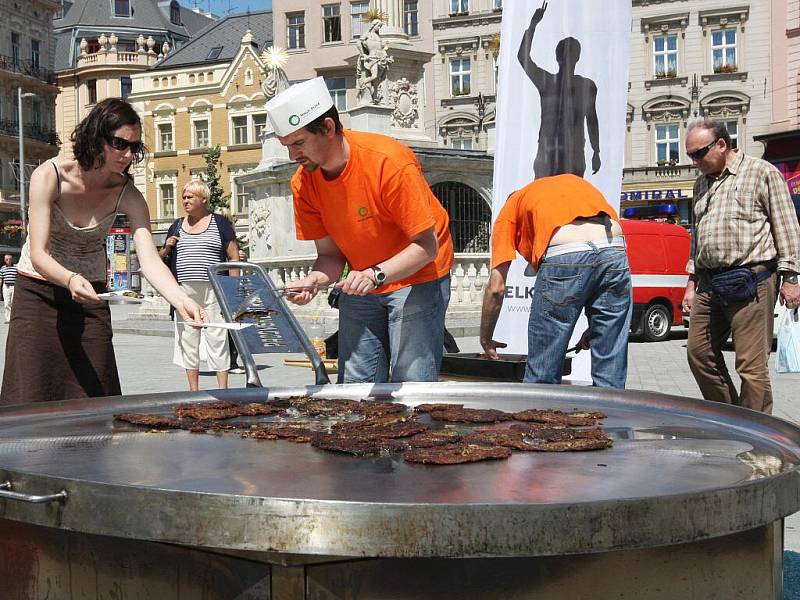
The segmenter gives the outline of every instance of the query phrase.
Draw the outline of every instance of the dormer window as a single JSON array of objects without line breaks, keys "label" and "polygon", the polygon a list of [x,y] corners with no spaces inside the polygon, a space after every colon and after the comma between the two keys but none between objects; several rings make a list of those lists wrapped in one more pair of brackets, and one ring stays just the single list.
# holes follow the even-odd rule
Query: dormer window
[{"label": "dormer window", "polygon": [[114,0],[114,17],[122,17],[129,18],[131,17],[130,4],[130,0]]},{"label": "dormer window", "polygon": [[210,50],[206,60],[216,60],[220,55],[223,48],[224,47],[218,46],[220,47],[214,47]]},{"label": "dormer window", "polygon": [[170,5],[170,19],[171,23],[177,25],[182,25],[181,21],[180,8],[178,1],[173,1]]}]

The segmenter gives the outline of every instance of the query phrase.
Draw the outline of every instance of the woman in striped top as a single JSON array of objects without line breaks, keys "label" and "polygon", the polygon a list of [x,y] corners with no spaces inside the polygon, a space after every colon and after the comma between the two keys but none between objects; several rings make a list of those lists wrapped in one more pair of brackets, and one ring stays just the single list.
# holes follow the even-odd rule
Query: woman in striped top
[{"label": "woman in striped top", "polygon": [[[211,322],[223,322],[219,305],[209,280],[207,267],[218,262],[238,261],[238,246],[234,230],[230,222],[221,215],[212,213],[209,209],[210,190],[203,181],[194,180],[186,184],[182,192],[182,203],[187,217],[177,219],[169,229],[166,242],[160,253],[163,259],[168,261],[177,280],[188,295],[206,309]],[[199,372],[201,332],[196,328],[185,325],[182,317],[177,314],[174,355],[173,362],[186,370],[190,390],[195,391],[199,389]],[[218,387],[223,389],[228,387],[229,350],[226,329],[205,329],[204,333],[208,354],[208,366],[216,372]]]}]

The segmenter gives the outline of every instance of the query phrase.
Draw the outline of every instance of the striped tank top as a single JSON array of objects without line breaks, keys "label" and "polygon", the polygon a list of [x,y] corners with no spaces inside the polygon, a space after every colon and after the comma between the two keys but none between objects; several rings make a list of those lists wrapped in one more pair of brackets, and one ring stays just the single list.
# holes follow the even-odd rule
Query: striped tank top
[{"label": "striped tank top", "polygon": [[178,282],[193,281],[209,281],[207,266],[220,262],[220,257],[222,245],[222,239],[213,214],[207,228],[201,233],[190,233],[181,228],[176,250],[177,254],[176,269]]}]

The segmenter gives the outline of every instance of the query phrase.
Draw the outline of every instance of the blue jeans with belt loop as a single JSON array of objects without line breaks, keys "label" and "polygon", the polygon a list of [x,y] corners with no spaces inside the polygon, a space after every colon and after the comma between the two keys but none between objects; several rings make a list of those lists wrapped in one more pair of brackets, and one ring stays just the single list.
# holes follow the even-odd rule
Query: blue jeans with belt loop
[{"label": "blue jeans with belt loop", "polygon": [[341,294],[339,308],[339,363],[338,383],[426,381],[437,381],[443,356],[445,315],[450,296],[450,274],[437,280],[413,285],[389,293],[360,296]]},{"label": "blue jeans with belt loop", "polygon": [[630,270],[625,249],[614,247],[598,248],[591,242],[586,242],[592,249],[568,253],[544,259],[537,275],[529,318],[528,339],[528,358],[524,381],[531,383],[561,383],[562,365],[570,339],[581,312],[584,308],[592,332],[590,341],[592,381],[594,386],[624,388],[627,375],[627,344],[632,311],[632,294]]}]

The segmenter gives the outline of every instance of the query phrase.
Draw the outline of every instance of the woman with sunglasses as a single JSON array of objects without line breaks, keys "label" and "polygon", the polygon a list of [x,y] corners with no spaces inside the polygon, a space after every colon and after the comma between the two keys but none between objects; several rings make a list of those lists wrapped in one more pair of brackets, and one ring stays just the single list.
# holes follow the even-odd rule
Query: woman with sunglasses
[{"label": "woman with sunglasses", "polygon": [[30,186],[29,234],[21,252],[15,298],[6,346],[6,356],[0,405],[120,394],[121,390],[113,348],[110,309],[97,294],[106,290],[106,237],[118,213],[125,214],[130,222],[143,274],[187,321],[208,321],[205,311],[182,290],[157,254],[150,231],[150,217],[146,201],[133,184],[129,171],[132,164],[140,162],[145,156],[139,116],[126,101],[111,98],[98,103],[71,134],[74,159],[54,158],[40,165],[32,174]]}]

